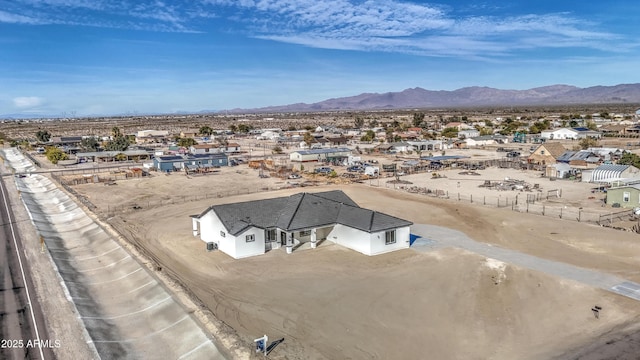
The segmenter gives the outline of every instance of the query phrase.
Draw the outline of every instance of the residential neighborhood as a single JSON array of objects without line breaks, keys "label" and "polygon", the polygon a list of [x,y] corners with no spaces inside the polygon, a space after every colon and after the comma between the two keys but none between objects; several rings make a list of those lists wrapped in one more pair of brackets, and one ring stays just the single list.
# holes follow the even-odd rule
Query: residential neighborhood
[{"label": "residential neighborhood", "polygon": [[[151,257],[146,261],[157,275],[175,274],[191,284],[189,290],[205,310],[220,306],[214,291],[253,296],[249,289],[260,286],[265,308],[287,309],[290,302],[282,302],[282,295],[305,298],[301,303],[312,304],[322,291],[341,291],[340,298],[350,298],[353,287],[366,281],[358,291],[375,300],[391,284],[424,284],[425,276],[443,292],[450,288],[450,275],[463,265],[462,275],[481,274],[477,283],[492,290],[516,283],[531,289],[544,289],[539,301],[557,293],[536,284],[550,284],[546,266],[535,278],[527,268],[517,268],[524,276],[513,281],[517,261],[529,248],[544,260],[563,258],[563,266],[585,266],[578,260],[588,256],[591,266],[606,270],[604,251],[633,242],[640,230],[640,134],[634,132],[638,121],[633,114],[521,114],[400,112],[380,112],[290,115],[200,116],[140,122],[136,119],[117,119],[100,128],[87,124],[51,128],[46,121],[7,126],[4,152],[23,193],[60,187],[103,224],[114,227],[127,243]],[[514,257],[494,259],[498,247],[510,247]],[[635,296],[616,285],[605,290],[616,296]],[[597,256],[575,245],[576,241],[589,242]],[[51,208],[69,205],[68,200],[46,200]],[[45,237],[44,244],[58,250],[57,237]],[[249,316],[272,325],[257,309]],[[32,134],[22,138],[24,125],[35,126]],[[482,239],[483,245],[465,243],[465,238]],[[475,258],[477,250],[486,248],[487,256]],[[220,315],[224,320],[233,322],[234,316]],[[129,274],[114,266],[120,277]],[[385,279],[386,285],[379,288],[377,279]],[[313,278],[314,287],[305,286]]]}]

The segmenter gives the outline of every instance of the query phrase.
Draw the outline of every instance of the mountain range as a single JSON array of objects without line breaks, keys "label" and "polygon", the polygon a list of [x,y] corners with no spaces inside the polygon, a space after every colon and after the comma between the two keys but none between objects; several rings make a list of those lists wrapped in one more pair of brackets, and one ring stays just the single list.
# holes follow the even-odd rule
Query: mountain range
[{"label": "mountain range", "polygon": [[399,92],[375,93],[366,93],[348,97],[334,98],[311,104],[300,103],[278,106],[272,106],[254,109],[236,109],[226,111],[235,113],[246,112],[306,112],[340,110],[375,110],[425,108],[445,108],[468,107],[542,105],[603,104],[640,104],[640,84],[622,84],[613,86],[598,86],[583,88],[567,85],[554,85],[534,88],[526,90],[504,90],[487,87],[467,87],[451,91],[439,90],[441,91],[427,90],[419,87],[407,89]]}]

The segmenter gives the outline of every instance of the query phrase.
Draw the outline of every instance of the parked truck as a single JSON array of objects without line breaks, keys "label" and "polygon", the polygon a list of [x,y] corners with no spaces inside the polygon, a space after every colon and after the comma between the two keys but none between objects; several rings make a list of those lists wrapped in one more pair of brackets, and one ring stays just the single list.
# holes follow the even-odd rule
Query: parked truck
[{"label": "parked truck", "polygon": [[366,166],[364,170],[364,174],[369,176],[371,177],[375,177],[379,176],[379,171],[380,173],[379,167],[370,166]]}]

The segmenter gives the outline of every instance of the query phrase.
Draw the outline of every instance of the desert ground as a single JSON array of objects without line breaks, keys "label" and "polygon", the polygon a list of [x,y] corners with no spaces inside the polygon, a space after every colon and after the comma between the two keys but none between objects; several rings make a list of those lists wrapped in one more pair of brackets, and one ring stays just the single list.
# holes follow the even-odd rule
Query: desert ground
[{"label": "desert ground", "polygon": [[[317,186],[292,188],[288,180],[257,177],[257,171],[242,166],[222,169],[219,173],[188,177],[180,173],[119,181],[113,187],[100,184],[80,184],[72,187],[97,207],[96,212],[158,265],[158,271],[169,274],[191,291],[196,301],[233,330],[216,335],[238,338],[250,349],[252,340],[265,334],[272,340],[285,339],[268,357],[273,359],[398,358],[480,359],[570,359],[633,358],[640,350],[639,336],[640,302],[572,280],[489,259],[466,250],[444,245],[424,252],[410,249],[369,257],[324,241],[317,249],[299,249],[288,255],[281,249],[259,256],[236,261],[222,252],[206,252],[204,243],[191,235],[191,216],[214,204],[288,195],[302,191],[343,190],[360,205],[421,224],[439,225],[460,231],[475,240],[543,258],[619,276],[640,283],[638,234],[605,228],[589,223],[525,213],[469,201],[457,201],[456,193],[476,198],[514,197],[522,192],[489,190],[476,186],[485,180],[518,179],[540,184],[542,191],[562,188],[562,198],[549,200],[549,206],[586,209],[598,213],[612,210],[601,207],[602,195],[592,196],[589,184],[544,179],[537,173],[506,169],[480,169],[481,176],[459,175],[459,169],[441,173],[445,176],[433,180],[431,172],[401,177],[412,184],[389,184],[390,177],[359,183],[327,183],[326,179],[309,177]],[[448,200],[406,192],[402,186],[419,186],[451,192]],[[604,309],[597,320],[590,308],[597,304]]]}]

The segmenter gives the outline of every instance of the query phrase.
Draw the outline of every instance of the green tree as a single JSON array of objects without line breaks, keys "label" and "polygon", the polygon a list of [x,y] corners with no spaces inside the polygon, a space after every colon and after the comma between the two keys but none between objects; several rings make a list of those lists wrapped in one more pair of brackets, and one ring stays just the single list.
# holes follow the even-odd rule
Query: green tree
[{"label": "green tree", "polygon": [[119,153],[115,155],[114,159],[117,161],[126,161],[128,156],[123,153]]},{"label": "green tree", "polygon": [[313,136],[310,132],[305,132],[303,136],[303,140],[307,145],[308,146],[315,140]]},{"label": "green tree", "polygon": [[368,126],[371,128],[374,128],[378,126],[379,124],[377,120],[375,119],[371,119],[369,122]]},{"label": "green tree", "polygon": [[[272,153],[275,154],[281,154],[283,153],[283,149],[279,146],[277,145],[272,148]],[[302,172],[303,168],[301,165],[301,170]]]},{"label": "green tree", "polygon": [[589,137],[588,137],[580,140],[579,143],[578,143],[581,149],[587,149],[591,147],[596,147],[598,144],[597,140],[593,138]]},{"label": "green tree", "polygon": [[233,132],[234,133],[238,131],[238,129],[236,125],[235,124],[231,124],[229,127],[229,130]]},{"label": "green tree", "polygon": [[121,130],[116,126],[115,125],[112,129],[112,136],[114,139],[118,137],[122,136]]},{"label": "green tree", "polygon": [[367,130],[365,134],[360,138],[360,141],[367,142],[373,141],[373,140],[375,137],[375,133],[371,130]]},{"label": "green tree", "polygon": [[356,116],[354,123],[355,128],[357,128],[359,129],[363,127],[364,123],[364,119],[362,117],[358,116]]},{"label": "green tree", "polygon": [[114,137],[114,139],[110,141],[106,142],[105,149],[109,151],[125,151],[128,147],[130,144],[129,140],[124,136],[121,135]]},{"label": "green tree", "polygon": [[80,145],[80,146],[83,151],[87,151],[92,152],[90,151],[95,151],[99,148],[99,144],[98,140],[94,137],[93,136],[91,137],[87,137],[82,139]]},{"label": "green tree", "polygon": [[208,126],[204,125],[206,126],[201,126],[199,129],[199,134],[205,136],[210,137],[213,133],[214,132],[212,128]]},{"label": "green tree", "polygon": [[631,165],[640,168],[640,156],[637,155],[633,153],[625,152],[617,163],[623,165]]},{"label": "green tree", "polygon": [[66,160],[68,159],[68,155],[65,152],[58,148],[53,146],[48,146],[45,150],[45,155],[49,161],[53,164],[57,164],[59,161]]},{"label": "green tree", "polygon": [[392,143],[394,140],[394,135],[393,133],[394,129],[390,127],[387,127],[385,131],[385,138],[387,142],[388,143]]},{"label": "green tree", "polygon": [[424,120],[425,116],[425,114],[421,112],[417,113],[414,113],[412,123],[414,127],[420,127],[422,124]]},{"label": "green tree", "polygon": [[237,128],[240,133],[247,133],[254,128],[253,127],[253,126],[245,124],[239,124]]},{"label": "green tree", "polygon": [[193,145],[195,145],[198,143],[192,138],[181,138],[180,140],[179,138],[177,145],[181,147],[189,147]]},{"label": "green tree", "polygon": [[586,127],[590,130],[596,131],[597,130],[597,126],[595,122],[590,120],[586,122]]},{"label": "green tree", "polygon": [[443,129],[441,133],[441,134],[443,137],[452,138],[457,137],[458,131],[459,130],[455,127],[448,127],[444,129]]},{"label": "green tree", "polygon": [[47,142],[50,140],[51,136],[51,135],[48,131],[44,130],[40,130],[36,133],[36,137],[39,142]]}]

